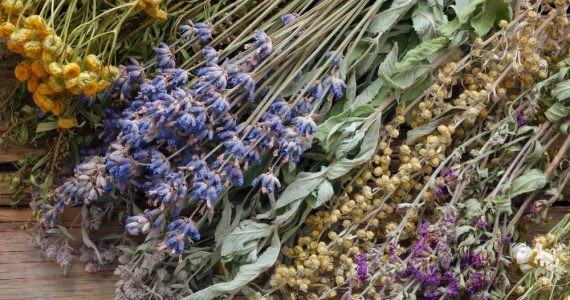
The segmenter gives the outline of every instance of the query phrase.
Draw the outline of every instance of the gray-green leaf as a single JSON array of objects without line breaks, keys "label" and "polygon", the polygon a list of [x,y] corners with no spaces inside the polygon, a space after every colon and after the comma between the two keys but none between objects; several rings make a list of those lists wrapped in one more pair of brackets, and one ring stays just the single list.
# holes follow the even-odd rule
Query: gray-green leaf
[{"label": "gray-green leaf", "polygon": [[410,69],[430,56],[436,53],[448,44],[449,40],[447,37],[439,37],[421,43],[421,44],[410,50],[405,54],[401,61],[398,62],[395,67],[396,72],[402,72]]},{"label": "gray-green leaf", "polygon": [[533,169],[526,172],[521,176],[512,181],[510,192],[510,197],[515,197],[519,195],[531,192],[542,188],[546,185],[547,181],[546,177],[544,176],[543,172],[537,169]]},{"label": "gray-green leaf", "polygon": [[317,196],[316,198],[317,200],[313,207],[313,208],[317,208],[327,202],[332,198],[334,194],[334,190],[332,185],[328,180],[324,180],[320,185],[317,192]]},{"label": "gray-green leaf", "polygon": [[271,234],[272,230],[272,226],[268,224],[263,223],[259,223],[249,220],[243,220],[237,228],[234,229],[231,233],[227,235],[222,244],[221,251],[221,256],[227,256],[231,255],[235,252],[241,250],[247,242],[267,237]]},{"label": "gray-green leaf", "polygon": [[550,121],[555,122],[556,122],[567,116],[570,112],[570,107],[567,107],[557,102],[552,105],[545,113],[545,115]]},{"label": "gray-green leaf", "polygon": [[389,8],[383,11],[376,15],[370,24],[368,31],[374,33],[379,33],[388,31],[391,27],[411,9],[417,1],[415,0],[394,0]]},{"label": "gray-green leaf", "polygon": [[216,298],[225,295],[236,293],[243,287],[253,280],[272,266],[273,266],[279,254],[281,248],[280,245],[280,241],[278,235],[274,232],[271,245],[263,252],[254,263],[241,266],[238,272],[232,280],[228,282],[219,283],[197,292],[182,299],[185,300],[207,300]]}]

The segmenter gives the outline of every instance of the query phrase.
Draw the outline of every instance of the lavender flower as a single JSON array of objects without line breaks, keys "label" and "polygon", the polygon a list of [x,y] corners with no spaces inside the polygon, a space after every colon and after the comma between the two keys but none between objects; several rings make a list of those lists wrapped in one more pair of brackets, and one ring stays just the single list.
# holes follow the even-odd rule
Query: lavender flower
[{"label": "lavender flower", "polygon": [[284,25],[287,25],[291,23],[296,19],[296,15],[294,14],[287,14],[282,16],[281,15],[281,19]]},{"label": "lavender flower", "polygon": [[330,76],[322,83],[326,86],[330,86],[331,90],[335,97],[341,97],[343,94],[343,90],[347,87],[344,81],[335,75],[331,76]]},{"label": "lavender flower", "polygon": [[168,46],[164,43],[160,43],[158,47],[153,49],[155,50],[158,62],[158,66],[163,69],[167,69],[174,68],[175,66],[174,55]]},{"label": "lavender flower", "polygon": [[278,178],[274,176],[272,172],[268,172],[263,174],[262,174],[257,177],[252,181],[252,185],[254,186],[260,183],[261,183],[262,187],[261,189],[263,194],[272,193],[275,189],[275,187],[279,188],[281,187],[281,183],[279,182]]},{"label": "lavender flower", "polygon": [[212,32],[211,25],[204,23],[192,23],[191,21],[189,25],[182,25],[177,28],[181,33],[182,31],[181,38],[185,39],[189,39],[190,37],[197,36],[200,42],[204,42],[212,38]]},{"label": "lavender flower", "polygon": [[260,30],[256,30],[254,36],[255,40],[256,41],[252,44],[257,47],[260,57],[264,58],[268,56],[272,53],[273,49],[272,42],[270,38],[266,35],[264,31]]}]

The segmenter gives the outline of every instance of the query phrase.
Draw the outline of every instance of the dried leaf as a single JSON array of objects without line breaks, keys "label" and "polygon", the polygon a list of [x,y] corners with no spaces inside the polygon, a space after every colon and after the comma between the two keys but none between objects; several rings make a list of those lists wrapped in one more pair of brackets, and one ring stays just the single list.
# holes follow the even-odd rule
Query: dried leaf
[{"label": "dried leaf", "polygon": [[272,266],[273,266],[279,254],[281,248],[280,245],[280,241],[278,235],[274,232],[271,244],[255,262],[241,266],[237,274],[236,274],[231,281],[215,284],[186,297],[182,300],[207,300],[216,298],[221,296],[234,294]]},{"label": "dried leaf", "polygon": [[515,197],[519,195],[531,192],[542,188],[547,184],[547,180],[542,171],[537,169],[533,169],[526,172],[521,176],[517,178],[512,182],[509,193],[510,197]]}]

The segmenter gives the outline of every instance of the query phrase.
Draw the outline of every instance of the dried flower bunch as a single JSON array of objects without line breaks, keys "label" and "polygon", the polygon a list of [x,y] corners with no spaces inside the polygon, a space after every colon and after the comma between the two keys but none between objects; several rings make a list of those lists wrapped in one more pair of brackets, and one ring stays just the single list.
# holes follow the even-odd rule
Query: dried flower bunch
[{"label": "dried flower bunch", "polygon": [[[59,262],[67,271],[74,259],[84,261],[88,272],[95,272],[118,262],[116,299],[214,299],[243,294],[252,299],[505,299],[516,295],[520,299],[559,299],[570,295],[567,283],[569,216],[561,220],[550,233],[528,240],[531,225],[549,221],[548,209],[559,199],[570,178],[568,166],[570,95],[567,0],[527,1],[360,1],[356,0],[222,1],[187,2],[138,0],[102,10],[97,22],[108,22],[106,15],[127,8],[118,18],[124,23],[133,11],[143,11],[166,24],[148,43],[138,29],[124,35],[135,40],[132,44],[117,42],[118,30],[112,32],[111,47],[94,45],[99,55],[90,54],[90,45],[75,52],[65,50],[73,35],[84,46],[101,37],[94,31],[90,37],[78,37],[76,31],[59,30],[51,4],[22,6],[12,28],[1,27],[10,40],[23,30],[40,30],[30,24],[38,18],[44,31],[61,32],[62,48],[47,66],[43,60],[45,37],[37,58],[20,51],[27,59],[17,67],[17,79],[38,82],[33,93],[53,99],[53,95],[82,94],[90,103],[73,106],[82,117],[95,116],[75,154],[77,163],[71,176],[57,177],[55,189],[32,176],[37,187],[32,204],[39,222],[34,239],[45,257]],[[81,211],[83,248],[73,249],[62,213],[77,211]],[[97,232],[119,221],[122,229],[98,240]],[[113,58],[129,63],[115,68],[102,66]],[[57,93],[49,82],[61,79],[64,89]],[[45,79],[34,71],[34,64],[44,65]],[[84,19],[80,25],[90,29],[96,22]],[[21,163],[22,170],[37,169],[33,164]],[[55,92],[46,95],[42,84]]]},{"label": "dried flower bunch", "polygon": [[[123,52],[145,58],[150,56],[149,51],[123,46],[126,40],[137,43],[164,40],[164,34],[154,29],[159,27],[165,30],[175,28],[181,19],[199,14],[195,11],[175,12],[169,21],[157,22],[144,14],[136,13],[137,9],[143,9],[150,15],[163,20],[169,15],[163,8],[172,1],[129,1],[117,6],[112,3],[94,1],[86,2],[73,0],[67,1],[4,0],[0,2],[0,44],[5,42],[6,50],[17,57],[20,63],[14,68],[15,77],[25,85],[19,87],[21,94],[28,95],[29,101],[14,97],[3,99],[2,111],[6,125],[0,141],[4,146],[14,143],[20,145],[54,138],[53,146],[44,153],[23,159],[20,163],[19,184],[14,187],[18,190],[31,184],[40,184],[42,189],[51,189],[60,182],[56,176],[62,173],[69,173],[70,161],[79,162],[79,147],[90,145],[89,133],[104,116],[105,108],[121,105],[102,100],[97,96],[119,78],[119,69],[112,64]],[[180,3],[173,5],[173,10],[204,7],[207,1],[199,1],[192,4]],[[8,94],[18,94],[15,87],[5,85]],[[38,180],[28,180],[32,177]]]},{"label": "dried flower bunch", "polygon": [[[539,242],[533,251],[524,244],[511,244],[519,234],[516,226],[521,217],[539,222],[568,180],[569,169],[562,169],[558,178],[550,178],[568,147],[568,138],[558,153],[544,153],[553,144],[548,140],[568,133],[555,133],[564,122],[564,116],[555,111],[556,103],[539,101],[548,91],[543,90],[564,77],[566,70],[567,3],[552,2],[552,6],[525,4],[513,22],[499,21],[501,30],[487,40],[476,39],[468,55],[444,66],[424,98],[405,108],[397,107],[395,117],[383,127],[377,152],[369,162],[348,176],[344,191],[326,207],[306,217],[304,233],[291,248],[284,248],[286,263],[277,266],[271,281],[279,293],[291,293],[312,299],[341,297],[348,299],[373,297],[402,299],[412,295],[421,295],[427,299],[466,297],[481,299],[506,297],[503,292],[511,287],[510,273],[502,267],[512,264],[505,249],[511,248],[522,271],[533,265],[538,273],[544,272],[545,266],[561,269],[557,254],[562,248],[554,247],[545,252]],[[401,128],[409,128],[406,141],[400,145],[398,139]],[[552,200],[535,200],[542,190],[547,190]],[[551,91],[555,96],[561,83]],[[520,203],[521,195],[526,195],[526,200]],[[529,263],[532,252],[535,260]]]}]

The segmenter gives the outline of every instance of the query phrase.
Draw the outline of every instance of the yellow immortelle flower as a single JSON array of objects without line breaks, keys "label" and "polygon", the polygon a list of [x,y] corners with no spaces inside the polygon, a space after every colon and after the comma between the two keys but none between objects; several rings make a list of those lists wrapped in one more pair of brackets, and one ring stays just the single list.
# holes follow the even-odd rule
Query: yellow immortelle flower
[{"label": "yellow immortelle flower", "polygon": [[48,75],[48,74],[45,69],[43,64],[40,60],[36,60],[31,63],[31,69],[34,74],[38,77],[44,77]]},{"label": "yellow immortelle flower", "polygon": [[58,99],[59,100],[55,100],[54,103],[52,110],[51,110],[54,115],[58,116],[62,114],[63,112],[63,103],[62,101]]},{"label": "yellow immortelle flower", "polygon": [[38,30],[38,31],[45,30],[47,26],[45,21],[41,16],[37,15],[29,15],[24,21],[24,27],[27,28]]},{"label": "yellow immortelle flower", "polygon": [[12,33],[10,37],[11,40],[14,40],[22,44],[23,44],[28,41],[31,41],[33,37],[33,33],[32,30],[24,28],[19,28]]},{"label": "yellow immortelle flower", "polygon": [[0,25],[0,37],[5,38],[9,38],[11,35],[15,30],[15,25],[9,22],[5,22],[1,24]]},{"label": "yellow immortelle flower", "polygon": [[89,82],[88,82],[83,89],[83,94],[89,96],[93,95],[97,93],[98,89],[97,81],[93,80]]},{"label": "yellow immortelle flower", "polygon": [[44,51],[43,49],[41,59],[44,63],[48,64],[54,61],[55,59],[55,58],[52,53],[44,48]]},{"label": "yellow immortelle flower", "polygon": [[53,95],[55,92],[48,84],[44,83],[40,83],[37,88],[36,91],[36,93],[43,95]]},{"label": "yellow immortelle flower", "polygon": [[38,41],[29,41],[24,44],[24,54],[30,58],[39,59],[41,58],[42,50],[42,44]]},{"label": "yellow immortelle flower", "polygon": [[28,91],[33,93],[34,92],[35,92],[37,88],[40,83],[40,79],[37,77],[33,76],[28,80],[27,85]]},{"label": "yellow immortelle flower", "polygon": [[45,38],[43,42],[43,47],[47,50],[54,54],[60,54],[63,49],[63,43],[62,39],[58,36],[54,34],[53,34],[46,37]]},{"label": "yellow immortelle flower", "polygon": [[34,93],[33,95],[33,99],[35,103],[42,111],[46,112],[50,112],[52,109],[54,105],[54,101],[47,96],[38,93]]},{"label": "yellow immortelle flower", "polygon": [[46,29],[42,30],[36,31],[36,34],[39,40],[44,41],[46,37],[51,36],[55,34],[55,31],[51,28],[47,27]]},{"label": "yellow immortelle flower", "polygon": [[14,53],[23,54],[24,50],[23,45],[19,42],[15,40],[11,39],[7,41],[7,48]]},{"label": "yellow immortelle flower", "polygon": [[47,71],[50,75],[60,77],[62,74],[63,70],[62,65],[56,62],[51,62],[48,66]]},{"label": "yellow immortelle flower", "polygon": [[98,86],[97,93],[101,92],[108,88],[110,84],[108,81],[103,80],[99,80],[98,84],[97,84]]},{"label": "yellow immortelle flower", "polygon": [[71,79],[65,80],[65,84],[64,82],[65,88],[70,89],[77,87],[79,84],[79,79],[77,78],[73,78]]},{"label": "yellow immortelle flower", "polygon": [[72,128],[76,126],[76,121],[74,117],[60,117],[57,122],[57,125],[62,128],[67,129],[68,129]]},{"label": "yellow immortelle flower", "polygon": [[164,10],[160,9],[157,7],[153,7],[149,9],[147,8],[146,10],[147,14],[152,17],[161,21],[165,21],[168,17],[168,13]]},{"label": "yellow immortelle flower", "polygon": [[61,92],[65,90],[65,82],[63,78],[54,76],[50,76],[48,80],[48,83],[50,87],[51,88],[56,92]]},{"label": "yellow immortelle flower", "polygon": [[31,75],[31,69],[28,61],[22,61],[16,66],[15,71],[15,75],[18,80],[23,82],[29,79]]},{"label": "yellow immortelle flower", "polygon": [[81,71],[81,70],[80,66],[76,63],[70,63],[66,65],[63,68],[62,74],[64,78],[69,79],[75,78],[78,77]]},{"label": "yellow immortelle flower", "polygon": [[101,74],[103,78],[104,79],[111,82],[118,80],[119,76],[120,76],[118,67],[112,66],[105,66],[102,70],[102,74]]},{"label": "yellow immortelle flower", "polygon": [[2,9],[7,13],[20,13],[23,9],[24,6],[23,1],[19,0],[2,0],[1,4],[0,4]]},{"label": "yellow immortelle flower", "polygon": [[85,59],[85,63],[88,70],[91,71],[96,72],[100,71],[102,65],[101,61],[97,58],[97,56],[93,54],[89,54]]}]

